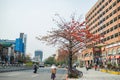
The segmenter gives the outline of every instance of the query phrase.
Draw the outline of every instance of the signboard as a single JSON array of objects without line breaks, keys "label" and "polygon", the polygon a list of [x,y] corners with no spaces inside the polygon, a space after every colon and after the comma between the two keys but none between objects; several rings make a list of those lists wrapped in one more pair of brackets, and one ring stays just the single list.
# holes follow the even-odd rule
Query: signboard
[{"label": "signboard", "polygon": [[19,52],[23,52],[24,54],[24,44],[21,38],[17,38],[15,42],[15,50]]}]

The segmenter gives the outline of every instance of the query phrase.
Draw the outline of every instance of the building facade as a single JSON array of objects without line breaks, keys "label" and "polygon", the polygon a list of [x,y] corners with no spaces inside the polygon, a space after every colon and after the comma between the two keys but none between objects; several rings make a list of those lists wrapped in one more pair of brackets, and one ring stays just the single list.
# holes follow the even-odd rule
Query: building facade
[{"label": "building facade", "polygon": [[22,60],[22,63],[25,58],[26,46],[26,40],[27,38],[25,34],[24,33],[20,33],[20,37],[18,38],[15,39],[17,40],[12,40],[4,39],[6,40],[2,39],[2,41],[0,38],[0,63],[9,63],[13,64],[14,63],[18,63],[20,61],[21,62]]},{"label": "building facade", "polygon": [[35,57],[39,58],[37,57],[39,57],[40,62],[42,62],[43,56],[43,52],[40,50],[36,50],[35,53]]},{"label": "building facade", "polygon": [[[86,65],[87,64],[95,64],[93,63],[100,64],[105,64],[108,60],[111,63],[118,64],[116,65],[120,64],[120,0],[98,0],[94,6],[89,10],[85,17],[87,22],[87,24],[85,24],[89,27],[89,31],[93,34],[98,35],[102,35],[101,39],[98,43],[98,41],[93,41],[89,42],[92,44],[87,45],[87,46],[87,48],[83,50],[81,56],[82,56],[81,61],[84,61]],[[90,46],[92,47],[88,47],[88,46]]]}]

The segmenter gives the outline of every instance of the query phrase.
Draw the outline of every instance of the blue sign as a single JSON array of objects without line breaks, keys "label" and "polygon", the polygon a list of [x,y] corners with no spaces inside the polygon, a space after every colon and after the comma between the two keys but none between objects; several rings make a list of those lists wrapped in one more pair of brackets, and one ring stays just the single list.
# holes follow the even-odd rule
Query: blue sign
[{"label": "blue sign", "polygon": [[21,38],[17,38],[15,42],[15,50],[19,52],[23,52],[24,54],[24,44],[22,39]]}]

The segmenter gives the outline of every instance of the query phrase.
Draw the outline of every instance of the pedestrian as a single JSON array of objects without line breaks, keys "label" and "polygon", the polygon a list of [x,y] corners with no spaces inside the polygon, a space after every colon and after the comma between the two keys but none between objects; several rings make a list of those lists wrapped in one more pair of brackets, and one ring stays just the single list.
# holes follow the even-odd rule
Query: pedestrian
[{"label": "pedestrian", "polygon": [[56,76],[56,66],[54,65],[52,65],[51,70],[51,79],[54,80],[55,80]]},{"label": "pedestrian", "polygon": [[105,70],[107,70],[107,64],[105,62],[104,68],[105,66]]},{"label": "pedestrian", "polygon": [[89,67],[87,63],[86,65],[86,69],[88,72]]},{"label": "pedestrian", "polygon": [[34,69],[33,73],[37,73],[37,66],[38,65],[34,64],[33,69]]},{"label": "pedestrian", "polygon": [[95,64],[95,72],[97,69],[97,64]]}]

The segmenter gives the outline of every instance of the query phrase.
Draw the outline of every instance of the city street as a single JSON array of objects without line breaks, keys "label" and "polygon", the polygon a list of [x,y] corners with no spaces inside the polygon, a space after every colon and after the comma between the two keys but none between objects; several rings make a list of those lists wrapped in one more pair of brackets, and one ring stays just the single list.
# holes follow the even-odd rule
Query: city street
[{"label": "city street", "polygon": [[[10,72],[0,73],[0,80],[50,80],[50,68],[39,68],[37,73],[35,74],[34,75],[33,70],[26,70],[20,71]],[[58,68],[57,70],[56,79],[54,80],[64,80],[66,72],[66,70],[64,69]]]},{"label": "city street", "polygon": [[120,80],[120,75],[115,75],[102,72],[98,71],[93,70],[95,69],[89,69],[87,72],[85,68],[76,68],[79,70],[83,72],[83,77],[79,79],[68,79],[71,80]]}]

